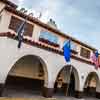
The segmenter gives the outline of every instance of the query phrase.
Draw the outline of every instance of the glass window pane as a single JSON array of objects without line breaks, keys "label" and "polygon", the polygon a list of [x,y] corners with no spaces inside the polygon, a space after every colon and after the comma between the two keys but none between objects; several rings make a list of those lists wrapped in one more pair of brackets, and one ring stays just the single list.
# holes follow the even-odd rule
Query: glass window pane
[{"label": "glass window pane", "polygon": [[58,37],[55,35],[49,32],[45,31],[41,31],[40,36],[40,38],[46,39],[49,40],[49,41],[57,44],[58,42]]},{"label": "glass window pane", "polygon": [[[75,44],[72,40],[71,42],[70,46],[71,44],[71,49],[77,51],[77,44]],[[66,39],[63,43],[63,46],[69,41],[67,40]]]}]

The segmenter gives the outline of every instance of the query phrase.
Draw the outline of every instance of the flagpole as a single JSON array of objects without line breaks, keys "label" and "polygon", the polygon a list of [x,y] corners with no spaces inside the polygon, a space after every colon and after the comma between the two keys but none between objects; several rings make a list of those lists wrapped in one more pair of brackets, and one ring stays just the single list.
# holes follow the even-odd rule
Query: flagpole
[{"label": "flagpole", "polygon": [[72,70],[72,65],[70,65],[70,69],[69,74],[68,83],[66,91],[66,94],[64,95],[68,96],[68,91],[70,83]]},{"label": "flagpole", "polygon": [[[67,63],[69,62],[70,62],[71,54],[71,40],[69,38],[68,42],[65,43],[63,47],[63,49],[64,57]],[[70,78],[72,70],[72,67],[70,63],[70,69],[69,74],[68,81],[70,84]],[[69,83],[68,86],[67,86],[65,95],[67,96],[68,94]],[[67,65],[68,65],[69,64],[67,64]],[[66,72],[67,72],[67,71],[66,70]]]}]

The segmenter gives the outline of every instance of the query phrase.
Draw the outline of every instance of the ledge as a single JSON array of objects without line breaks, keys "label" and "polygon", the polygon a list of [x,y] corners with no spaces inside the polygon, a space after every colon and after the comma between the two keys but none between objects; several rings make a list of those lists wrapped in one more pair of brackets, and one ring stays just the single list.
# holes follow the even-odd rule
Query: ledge
[{"label": "ledge", "polygon": [[55,43],[52,42],[48,40],[43,38],[39,38],[39,41],[43,42],[49,45],[53,46],[57,48],[59,48],[59,44]]},{"label": "ledge", "polygon": [[[58,49],[47,46],[41,43],[30,40],[26,38],[23,38],[23,42],[29,45],[38,47],[39,48],[44,49],[48,51],[56,53],[63,56],[63,51],[62,51]],[[7,33],[0,33],[0,37],[7,37],[18,41],[18,39],[16,35],[9,32],[5,32]],[[95,65],[90,61],[88,61],[84,59],[78,57],[74,55],[73,54],[72,52],[71,57],[72,58],[79,61],[92,65]]]}]

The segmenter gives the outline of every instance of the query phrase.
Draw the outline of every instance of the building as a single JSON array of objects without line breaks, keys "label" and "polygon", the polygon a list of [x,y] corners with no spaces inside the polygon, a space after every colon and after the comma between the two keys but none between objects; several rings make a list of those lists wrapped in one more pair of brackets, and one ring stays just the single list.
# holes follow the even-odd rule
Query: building
[{"label": "building", "polygon": [[[31,88],[35,91],[38,91],[40,95],[41,94],[46,97],[51,97],[59,93],[66,96],[67,95],[76,96],[74,97],[80,98],[84,96],[85,95],[89,94],[97,97],[100,98],[100,70],[95,69],[95,66],[91,61],[90,57],[92,53],[96,50],[95,48],[84,43],[74,38],[64,34],[64,33],[55,28],[50,25],[42,23],[42,22],[35,18],[27,15],[17,10],[16,11],[17,6],[11,2],[7,0],[0,0],[0,92],[2,96],[2,94],[5,88],[8,85],[16,84],[17,86],[21,85],[20,88]],[[64,42],[69,39],[71,39],[71,50],[72,48],[71,59],[72,73],[70,74],[70,67],[66,62],[63,56],[63,51],[62,49]],[[18,40],[16,31],[22,22],[26,17],[28,17],[26,26],[25,27],[24,35],[22,44],[20,48],[16,47],[18,46]],[[69,79],[70,75],[71,76],[70,82]]]}]

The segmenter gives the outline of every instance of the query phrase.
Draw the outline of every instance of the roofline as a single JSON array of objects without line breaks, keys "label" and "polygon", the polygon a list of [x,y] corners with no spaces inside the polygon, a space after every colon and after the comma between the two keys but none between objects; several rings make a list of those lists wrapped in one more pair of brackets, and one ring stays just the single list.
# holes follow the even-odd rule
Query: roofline
[{"label": "roofline", "polygon": [[1,2],[6,3],[6,4],[11,6],[12,8],[16,9],[18,6],[14,3],[8,0],[0,0]]},{"label": "roofline", "polygon": [[6,8],[5,9],[10,12],[16,14],[18,16],[25,18],[27,16],[28,16],[28,20],[38,25],[51,31],[59,35],[60,35],[65,38],[71,39],[72,41],[84,46],[94,51],[97,50],[97,49],[80,41],[76,39],[75,38],[65,34],[65,33],[62,32],[57,29],[54,28],[50,26],[49,25],[42,22],[36,18],[29,16],[17,10],[12,8],[13,7],[6,6]]}]

